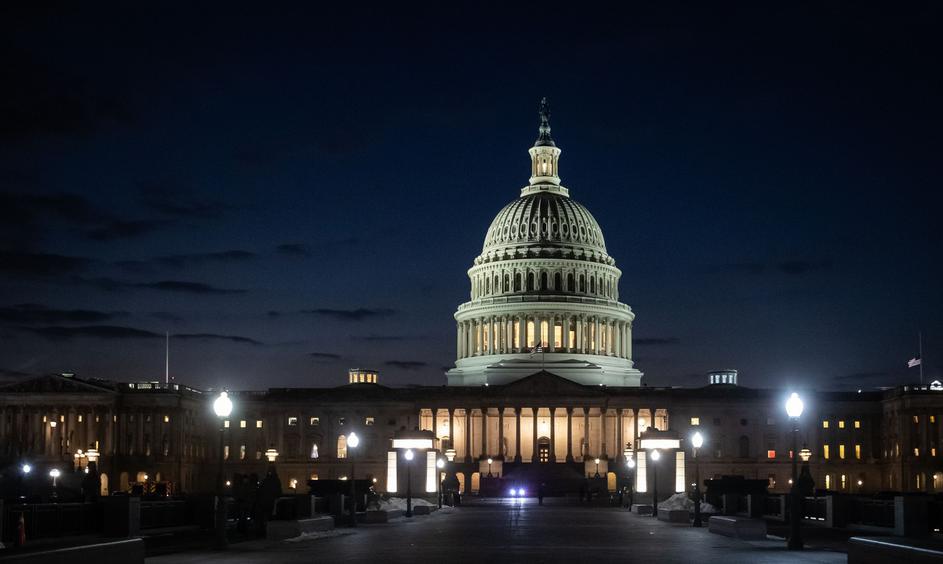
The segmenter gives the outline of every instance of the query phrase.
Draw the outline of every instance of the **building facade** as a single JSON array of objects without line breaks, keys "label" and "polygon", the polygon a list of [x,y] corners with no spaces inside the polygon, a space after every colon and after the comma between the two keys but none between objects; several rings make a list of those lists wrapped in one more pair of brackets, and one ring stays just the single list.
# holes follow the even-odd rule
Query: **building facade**
[{"label": "building facade", "polygon": [[[530,150],[532,177],[518,198],[501,210],[487,231],[482,251],[469,271],[471,297],[455,312],[457,361],[447,375],[448,386],[393,388],[381,385],[376,370],[353,369],[340,387],[230,391],[235,410],[223,421],[211,411],[216,393],[172,383],[117,383],[57,374],[0,386],[0,472],[8,479],[27,463],[42,475],[50,469],[82,471],[92,450],[98,458],[102,493],[127,491],[135,485],[169,481],[177,492],[211,491],[221,456],[225,475],[266,473],[267,453],[277,453],[275,465],[285,489],[301,489],[312,479],[370,478],[380,491],[394,491],[401,462],[391,449],[396,433],[418,429],[431,432],[436,455],[416,462],[435,474],[435,457],[449,459],[443,472],[455,475],[464,493],[486,492],[488,484],[546,484],[570,492],[588,479],[602,480],[608,490],[630,482],[639,495],[648,495],[657,483],[661,498],[686,489],[698,472],[702,478],[734,475],[767,480],[771,492],[788,490],[793,456],[794,423],[784,414],[785,391],[746,388],[735,370],[712,372],[704,388],[645,388],[632,360],[633,311],[618,298],[621,272],[608,252],[600,227],[587,209],[571,199],[558,174],[561,151],[550,136],[549,109],[542,103],[538,140]],[[798,422],[797,448],[811,451],[810,470],[818,488],[842,492],[943,491],[943,424],[943,385],[933,385],[860,392],[802,392],[807,408]],[[648,429],[675,432],[681,445],[655,462],[639,441]],[[687,440],[697,430],[706,442],[697,454]],[[347,444],[352,431],[359,435],[358,447]],[[436,479],[424,482],[426,491],[435,490]]]}]

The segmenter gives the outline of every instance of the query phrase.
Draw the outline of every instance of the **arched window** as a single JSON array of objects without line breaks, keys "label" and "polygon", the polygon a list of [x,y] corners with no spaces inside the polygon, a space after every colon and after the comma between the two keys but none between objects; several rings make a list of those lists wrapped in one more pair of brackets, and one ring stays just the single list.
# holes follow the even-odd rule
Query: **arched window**
[{"label": "arched window", "polygon": [[310,453],[310,459],[318,459],[319,457],[318,447],[317,443],[312,443],[312,445]]},{"label": "arched window", "polygon": [[515,274],[515,278],[514,291],[518,292],[521,291],[522,287],[522,274],[518,272],[518,273]]},{"label": "arched window", "polygon": [[596,291],[596,281],[595,277],[590,277],[590,293],[595,295]]},{"label": "arched window", "polygon": [[535,282],[534,277],[534,273],[532,272],[528,272],[527,277],[527,291],[533,291],[534,289],[534,284]]},{"label": "arched window", "polygon": [[338,436],[337,443],[337,458],[341,459],[347,457],[347,441],[346,436],[342,434]]},{"label": "arched window", "polygon": [[554,274],[554,290],[558,291],[558,292],[562,290],[562,277],[561,273],[558,272]]},{"label": "arched window", "polygon": [[506,292],[510,291],[510,276],[506,274],[505,273],[504,280],[504,292]]},{"label": "arched window", "polygon": [[540,279],[540,290],[544,291],[548,289],[548,276],[546,272],[541,272]]},{"label": "arched window", "polygon": [[746,435],[739,437],[739,458],[749,458],[749,450],[750,452],[749,443],[749,439]]},{"label": "arched window", "polygon": [[567,275],[566,284],[566,290],[570,292],[572,292],[575,290],[574,285],[574,276],[571,272]]},{"label": "arched window", "polygon": [[585,275],[581,274],[579,277],[579,292],[584,293],[585,293],[586,290]]}]

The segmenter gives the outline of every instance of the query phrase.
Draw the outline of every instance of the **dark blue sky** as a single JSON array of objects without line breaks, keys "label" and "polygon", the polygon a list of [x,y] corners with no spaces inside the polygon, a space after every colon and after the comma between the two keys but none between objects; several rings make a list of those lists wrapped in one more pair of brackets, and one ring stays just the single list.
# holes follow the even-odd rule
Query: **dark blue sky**
[{"label": "dark blue sky", "polygon": [[635,311],[636,357],[649,385],[700,385],[708,369],[738,367],[743,385],[770,386],[793,382],[845,389],[900,384],[918,376],[905,368],[923,330],[927,375],[941,377],[943,306],[940,216],[943,36],[939,9],[916,4],[893,12],[865,7],[780,9],[626,8],[622,12],[515,14],[506,8],[453,6],[423,13],[336,13],[313,8],[259,13],[226,5],[140,13],[61,6],[34,13],[3,12],[0,59],[6,76],[0,98],[0,364],[6,378],[63,371],[127,381],[163,377],[163,333],[172,332],[172,372],[182,383],[247,388],[341,384],[348,366],[378,367],[383,384],[441,384],[454,355],[454,308],[468,297],[467,271],[493,217],[527,181],[539,97],[550,98],[564,184],[595,214],[622,274],[621,296]]}]

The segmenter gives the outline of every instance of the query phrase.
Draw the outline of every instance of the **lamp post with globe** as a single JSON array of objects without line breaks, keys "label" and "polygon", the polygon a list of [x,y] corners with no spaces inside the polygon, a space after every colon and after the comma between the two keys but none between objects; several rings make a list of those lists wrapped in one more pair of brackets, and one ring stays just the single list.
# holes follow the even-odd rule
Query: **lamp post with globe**
[{"label": "lamp post with globe", "polygon": [[701,512],[700,513],[701,497],[698,458],[698,450],[703,446],[704,440],[703,436],[698,430],[692,437],[693,456],[695,465],[694,509],[694,518],[692,524],[693,527],[702,527]]},{"label": "lamp post with globe", "polygon": [[439,457],[436,462],[437,472],[438,500],[438,508],[442,510],[443,503],[442,484],[443,480],[441,475],[441,471],[445,466],[445,459]]},{"label": "lamp post with globe", "polygon": [[631,510],[634,494],[634,476],[636,465],[634,458],[634,452],[629,442],[624,450],[624,455],[628,472],[628,479],[629,495],[628,506]]},{"label": "lamp post with globe", "polygon": [[213,411],[219,419],[219,437],[218,468],[216,490],[216,542],[217,548],[223,549],[227,546],[226,529],[226,519],[227,515],[224,490],[224,444],[225,440],[224,433],[225,426],[223,421],[232,413],[233,403],[226,391],[222,391],[213,403]]},{"label": "lamp post with globe", "polygon": [[653,511],[652,516],[657,519],[658,515],[658,505],[657,472],[657,462],[660,460],[661,454],[659,450],[655,449],[651,451],[652,470],[653,480]]},{"label": "lamp post with globe", "polygon": [[356,527],[356,497],[355,474],[354,449],[358,447],[360,440],[355,432],[351,432],[347,439],[348,455],[351,461],[351,473],[350,480],[351,484],[350,491],[350,495],[351,501],[349,514],[350,514],[350,527]]},{"label": "lamp post with globe", "polygon": [[790,490],[790,533],[787,546],[789,550],[803,550],[803,544],[801,536],[800,515],[801,510],[800,506],[797,465],[798,449],[799,419],[805,406],[797,393],[792,393],[785,404],[787,414],[793,424],[792,457],[792,482]]}]

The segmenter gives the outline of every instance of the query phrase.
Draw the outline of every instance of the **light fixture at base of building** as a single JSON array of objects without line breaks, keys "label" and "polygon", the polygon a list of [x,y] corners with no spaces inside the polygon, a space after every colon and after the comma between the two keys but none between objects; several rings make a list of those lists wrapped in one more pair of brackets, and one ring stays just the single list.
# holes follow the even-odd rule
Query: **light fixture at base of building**
[{"label": "light fixture at base of building", "polygon": [[810,449],[804,447],[804,448],[799,451],[799,455],[800,459],[804,462],[808,462],[810,460],[812,453]]},{"label": "light fixture at base of building", "polygon": [[278,451],[274,447],[270,447],[270,448],[266,450],[264,454],[269,463],[275,463],[277,458],[279,455]]},{"label": "light fixture at base of building", "polygon": [[445,453],[446,457],[449,462],[453,462],[457,454],[456,450],[452,448],[445,450]]}]

